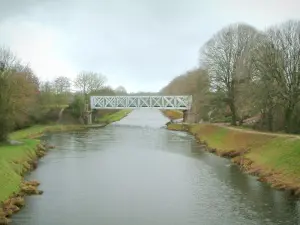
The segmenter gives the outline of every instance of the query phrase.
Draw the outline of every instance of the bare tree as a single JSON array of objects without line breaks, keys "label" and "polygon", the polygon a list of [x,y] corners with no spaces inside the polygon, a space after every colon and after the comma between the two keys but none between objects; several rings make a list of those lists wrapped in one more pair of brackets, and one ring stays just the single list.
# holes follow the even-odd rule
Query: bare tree
[{"label": "bare tree", "polygon": [[71,83],[68,77],[60,76],[54,80],[53,85],[55,92],[55,103],[58,105],[64,105],[69,103],[70,89]]},{"label": "bare tree", "polygon": [[115,96],[116,94],[116,92],[109,86],[103,86],[102,88],[91,92],[90,94],[92,95],[107,96]]},{"label": "bare tree", "polygon": [[21,65],[20,61],[16,56],[9,48],[2,46],[0,48],[0,58],[1,66],[2,70],[6,69],[11,69],[19,66],[20,65]]},{"label": "bare tree", "polygon": [[55,97],[55,93],[56,93],[55,89],[53,85],[53,82],[47,81],[46,82],[42,82],[40,85],[40,104],[45,105],[51,105],[55,104],[56,101]]},{"label": "bare tree", "polygon": [[63,94],[69,92],[70,90],[71,83],[69,78],[67,77],[61,76],[57,78],[54,81],[54,86],[57,94]]},{"label": "bare tree", "polygon": [[268,31],[268,35],[271,40],[274,44],[275,52],[278,54],[275,54],[276,59],[274,60],[275,64],[273,69],[274,71],[273,75],[279,87],[278,92],[279,96],[285,103],[284,109],[286,126],[285,128],[287,132],[292,132],[293,122],[293,116],[295,108],[300,99],[299,100],[300,92],[300,21],[289,21],[276,27],[272,28]]},{"label": "bare tree", "polygon": [[207,120],[208,115],[207,114],[210,107],[209,103],[210,99],[209,86],[209,81],[207,71],[201,68],[197,68],[190,70],[183,74],[175,78],[159,92],[162,94],[171,95],[192,95],[193,99],[192,108],[190,114],[190,118],[194,121],[198,121],[201,119]]},{"label": "bare tree", "polygon": [[207,69],[210,77],[212,87],[215,91],[224,92],[224,97],[223,101],[227,103],[230,109],[232,117],[231,125],[236,125],[237,118],[236,99],[236,90],[239,83],[243,82],[244,78],[239,71],[240,64],[244,63],[245,54],[250,50],[253,40],[257,32],[253,27],[242,24],[234,24],[224,28],[215,35],[205,45],[202,52],[202,58],[201,60]]},{"label": "bare tree", "polygon": [[[276,73],[276,66],[278,58],[277,56],[282,55],[274,47],[274,45],[266,33],[264,32],[256,38],[255,45],[252,50],[250,60],[252,64],[251,72],[252,76],[252,83],[249,84],[247,88],[252,91],[248,94],[251,94],[250,99],[252,99],[252,103],[256,108],[256,112],[260,114],[260,129],[264,129],[265,126],[269,131],[273,131],[274,127],[274,120],[275,108],[280,102],[277,95],[278,87],[277,82],[276,84],[274,73]],[[244,104],[246,103],[244,100]]]},{"label": "bare tree", "polygon": [[284,108],[285,128],[286,132],[293,132],[293,117],[295,113],[295,109],[300,100],[300,25],[300,21],[288,21],[277,26],[272,27],[266,31],[266,36],[259,48],[254,56],[254,60],[257,70],[260,75],[260,80],[266,85],[263,85],[265,94],[266,102],[269,106],[269,116],[271,116],[271,111],[275,106],[276,104],[280,104]]},{"label": "bare tree", "polygon": [[89,72],[84,71],[77,75],[77,76],[74,83],[76,85],[74,86],[80,89],[80,90],[85,96],[91,92],[94,91],[100,90],[103,86],[106,81],[106,77],[101,74],[90,72]]},{"label": "bare tree", "polygon": [[115,93],[119,95],[126,95],[127,93],[126,89],[122,86],[118,86],[115,90]]}]

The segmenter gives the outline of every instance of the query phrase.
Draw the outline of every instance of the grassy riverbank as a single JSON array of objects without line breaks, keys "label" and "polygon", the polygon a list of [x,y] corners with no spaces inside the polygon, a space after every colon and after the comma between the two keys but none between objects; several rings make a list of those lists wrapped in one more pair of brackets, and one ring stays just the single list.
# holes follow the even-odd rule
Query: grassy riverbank
[{"label": "grassy riverbank", "polygon": [[[4,143],[0,145],[0,202],[11,202],[7,200],[13,198],[18,193],[20,193],[23,180],[23,175],[27,172],[31,170],[37,165],[37,161],[39,157],[43,156],[44,152],[40,149],[42,148],[40,141],[35,139],[47,132],[53,132],[77,130],[87,129],[89,126],[81,125],[37,125],[29,128],[14,132],[9,135],[9,139],[17,142],[18,143],[10,144]],[[101,122],[109,123],[120,120],[128,114],[132,110],[122,110],[116,113],[110,114],[103,118]],[[7,220],[7,215],[11,215],[11,210],[7,208],[7,205],[0,205],[0,224],[6,224]],[[16,205],[8,203],[11,207],[16,208]]]},{"label": "grassy riverbank", "polygon": [[7,224],[9,221],[8,217],[9,217],[14,213],[20,210],[20,209],[24,204],[24,195],[29,194],[36,194],[40,193],[36,188],[32,186],[28,186],[23,179],[23,175],[27,172],[32,170],[36,168],[38,159],[39,158],[45,155],[45,146],[41,144],[39,140],[25,138],[32,135],[33,131],[28,132],[24,131],[22,133],[20,132],[12,133],[11,135],[14,139],[17,138],[18,143],[10,144],[0,144],[0,214],[0,224]]},{"label": "grassy riverbank", "polygon": [[15,140],[27,138],[35,138],[41,135],[46,132],[55,132],[64,131],[79,130],[87,128],[84,126],[86,125],[37,125],[24,129],[11,133],[10,138],[10,139]]},{"label": "grassy riverbank", "polygon": [[4,145],[0,146],[0,202],[1,202],[9,198],[13,193],[17,193],[20,189],[20,186],[22,178],[22,173],[27,165],[28,161],[36,156],[35,151],[36,147],[39,142],[38,140],[30,140],[22,140],[22,144],[18,145]]},{"label": "grassy riverbank", "polygon": [[194,135],[199,141],[207,146],[207,150],[221,156],[228,157],[235,163],[239,165],[242,169],[248,173],[258,176],[260,181],[268,182],[272,187],[280,189],[291,190],[291,193],[300,194],[300,137],[293,135],[284,135],[251,131],[252,130],[237,129],[211,124],[184,124],[169,124],[167,129],[182,131],[187,131]]},{"label": "grassy riverbank", "polygon": [[[27,164],[29,160],[36,157],[36,151],[37,145],[41,142],[35,138],[40,136],[47,132],[52,132],[69,131],[87,129],[87,126],[83,125],[58,125],[37,125],[11,133],[9,136],[10,140],[18,141],[21,143],[16,145],[4,144],[0,144],[0,202],[8,198],[12,193],[17,192],[20,187],[22,176],[23,167]],[[116,113],[109,114],[102,118],[101,122],[110,123],[115,121],[120,120],[128,114],[132,110],[122,110]]]},{"label": "grassy riverbank", "polygon": [[183,112],[179,110],[162,110],[162,113],[167,117],[170,119],[175,120],[184,118],[183,117]]},{"label": "grassy riverbank", "polygon": [[35,138],[41,135],[46,132],[50,132],[63,131],[71,130],[84,129],[84,126],[78,125],[68,125],[64,126],[60,125],[37,125],[32,127],[14,132],[10,134],[10,139],[16,141],[21,142],[13,145],[11,144],[0,144],[0,202],[5,200],[10,197],[13,193],[17,193],[19,191],[23,173],[28,169],[28,163],[33,160],[36,160],[37,156],[37,145],[41,142]]},{"label": "grassy riverbank", "polygon": [[111,114],[105,114],[105,115],[101,117],[96,120],[97,122],[98,123],[102,123],[107,124],[115,122],[120,120],[127,116],[132,110],[130,109],[124,109],[122,110],[121,110],[115,113]]}]

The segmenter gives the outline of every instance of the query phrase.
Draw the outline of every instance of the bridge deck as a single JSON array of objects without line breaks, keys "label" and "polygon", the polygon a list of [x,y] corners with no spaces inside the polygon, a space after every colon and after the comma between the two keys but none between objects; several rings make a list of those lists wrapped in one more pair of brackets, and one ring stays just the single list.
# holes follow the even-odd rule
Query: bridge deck
[{"label": "bridge deck", "polygon": [[133,108],[131,109],[138,108],[147,108],[168,109],[176,109],[187,110],[191,108],[192,100],[192,96],[91,96],[90,100],[92,109],[114,109]]}]

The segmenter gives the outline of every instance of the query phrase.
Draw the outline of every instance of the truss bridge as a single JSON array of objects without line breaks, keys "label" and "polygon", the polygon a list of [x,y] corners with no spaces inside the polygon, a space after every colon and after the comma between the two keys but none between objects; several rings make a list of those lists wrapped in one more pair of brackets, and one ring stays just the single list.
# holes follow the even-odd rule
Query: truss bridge
[{"label": "truss bridge", "polygon": [[192,100],[192,96],[90,96],[91,109],[117,109],[132,108],[130,109],[139,108],[148,108],[167,109],[188,110],[191,108]]}]

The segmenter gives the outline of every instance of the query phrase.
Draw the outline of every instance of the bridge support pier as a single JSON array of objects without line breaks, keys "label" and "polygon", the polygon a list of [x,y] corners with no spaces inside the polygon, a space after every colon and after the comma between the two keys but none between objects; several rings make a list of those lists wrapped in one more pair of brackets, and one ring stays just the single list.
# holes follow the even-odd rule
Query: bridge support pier
[{"label": "bridge support pier", "polygon": [[88,116],[87,121],[88,125],[91,125],[92,123],[92,113],[89,113]]},{"label": "bridge support pier", "polygon": [[90,125],[92,124],[92,112],[93,111],[89,110],[89,104],[85,104],[85,119],[87,124]]},{"label": "bridge support pier", "polygon": [[183,123],[187,122],[188,112],[188,110],[183,110]]}]

